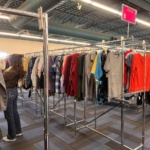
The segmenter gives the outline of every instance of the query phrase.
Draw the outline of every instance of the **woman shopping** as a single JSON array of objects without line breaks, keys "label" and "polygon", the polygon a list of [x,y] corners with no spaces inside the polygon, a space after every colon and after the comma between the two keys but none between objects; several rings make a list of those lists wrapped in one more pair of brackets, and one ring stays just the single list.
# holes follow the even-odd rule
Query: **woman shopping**
[{"label": "woman shopping", "polygon": [[17,136],[21,136],[22,134],[21,128],[20,117],[17,108],[18,90],[17,91],[18,81],[24,77],[23,63],[22,59],[22,55],[14,54],[10,56],[8,60],[9,62],[10,67],[3,72],[4,79],[6,84],[7,96],[8,100],[7,101],[7,107],[5,111],[4,110],[5,119],[7,120],[8,128],[8,133],[6,137],[3,137],[3,141],[7,142],[11,141],[15,141]]}]

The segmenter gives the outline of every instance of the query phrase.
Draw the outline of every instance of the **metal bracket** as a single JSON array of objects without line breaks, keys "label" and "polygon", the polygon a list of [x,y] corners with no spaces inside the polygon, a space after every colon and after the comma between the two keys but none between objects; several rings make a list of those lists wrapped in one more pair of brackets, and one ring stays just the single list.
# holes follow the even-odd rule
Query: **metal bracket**
[{"label": "metal bracket", "polygon": [[125,43],[124,41],[124,37],[122,35],[121,38],[121,47],[123,47]]},{"label": "metal bracket", "polygon": [[143,40],[142,44],[143,46],[144,51],[145,50],[146,44],[145,40]]},{"label": "metal bracket", "polygon": [[77,7],[79,11],[80,10],[82,9],[82,4],[78,3]]},{"label": "metal bracket", "polygon": [[105,46],[105,40],[102,40],[102,48],[104,51],[106,55],[107,52],[107,48]]},{"label": "metal bracket", "polygon": [[38,22],[39,26],[39,30],[43,29],[44,24],[43,23],[43,8],[41,7],[37,10],[39,15]]}]

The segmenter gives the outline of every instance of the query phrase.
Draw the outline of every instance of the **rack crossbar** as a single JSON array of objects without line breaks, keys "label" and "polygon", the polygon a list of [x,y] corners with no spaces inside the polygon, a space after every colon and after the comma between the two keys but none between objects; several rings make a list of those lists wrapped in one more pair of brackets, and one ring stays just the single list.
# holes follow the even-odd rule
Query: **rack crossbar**
[{"label": "rack crossbar", "polygon": [[[59,116],[63,118],[64,118],[64,115],[61,114],[56,112],[57,111],[51,110],[48,111]],[[72,121],[74,120],[69,119],[71,118],[66,118],[67,120]]]},{"label": "rack crossbar", "polygon": [[121,105],[121,103],[118,104],[104,112],[92,120],[86,123],[87,126],[89,124],[101,117],[109,112],[115,108]]},{"label": "rack crossbar", "polygon": [[6,8],[0,7],[0,12],[5,13],[16,15],[25,16],[27,17],[38,18],[40,17],[38,13],[29,12],[16,9]]},{"label": "rack crossbar", "polygon": [[59,100],[51,109],[54,109],[59,103],[60,105],[60,102],[65,98],[63,97],[60,99]]},{"label": "rack crossbar", "polygon": [[143,144],[140,145],[134,149],[132,150],[137,150],[142,147],[143,147]]},{"label": "rack crossbar", "polygon": [[[101,135],[106,138],[120,145],[122,144],[118,141],[100,132],[88,126],[86,126],[87,128],[95,132],[100,135]],[[130,150],[136,150],[143,146],[144,145],[141,145],[135,148],[136,149],[131,148],[126,145],[124,145],[122,146]]]},{"label": "rack crossbar", "polygon": [[[79,123],[85,121],[85,119],[81,119],[83,120],[76,121],[76,123]],[[73,123],[75,122],[68,124],[66,125],[67,127],[75,124]],[[72,119],[72,121],[73,121],[73,120]]]}]

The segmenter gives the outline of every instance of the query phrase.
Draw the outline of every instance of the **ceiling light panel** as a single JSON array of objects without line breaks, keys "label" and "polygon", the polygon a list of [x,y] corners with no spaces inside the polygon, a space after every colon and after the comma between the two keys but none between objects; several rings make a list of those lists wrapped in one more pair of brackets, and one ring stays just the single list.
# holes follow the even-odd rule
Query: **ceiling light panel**
[{"label": "ceiling light panel", "polygon": [[5,52],[1,52],[0,50],[0,59],[4,59],[8,57],[9,54]]},{"label": "ceiling light panel", "polygon": [[4,19],[9,20],[9,17],[4,15],[1,15],[0,13],[0,19]]},{"label": "ceiling light panel", "polygon": [[99,8],[110,12],[118,15],[121,16],[121,12],[112,8],[106,6],[99,3],[95,2],[91,0],[80,0],[86,3],[91,4],[91,5]]},{"label": "ceiling light panel", "polygon": [[[0,35],[12,37],[24,38],[28,39],[43,40],[43,37],[29,35],[25,35],[21,34],[23,35],[14,33],[3,32],[0,32]],[[86,45],[90,45],[90,43],[77,41],[65,40],[63,40],[55,38],[48,38],[48,41],[53,42],[58,42],[70,44]]]}]

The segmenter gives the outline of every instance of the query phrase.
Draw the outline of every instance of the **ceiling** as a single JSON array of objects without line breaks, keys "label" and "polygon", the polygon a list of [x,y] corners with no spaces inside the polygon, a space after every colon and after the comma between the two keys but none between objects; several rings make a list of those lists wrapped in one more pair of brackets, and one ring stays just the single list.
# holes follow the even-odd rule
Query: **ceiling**
[{"label": "ceiling", "polygon": [[[118,16],[105,11],[101,9],[98,9],[92,6],[82,2],[79,0],[49,0],[49,2],[46,0],[41,0],[42,3],[40,3],[40,0],[35,0],[31,2],[31,0],[0,0],[0,6],[7,8],[13,8],[35,12],[42,4],[44,12],[47,12],[49,16],[49,37],[54,38],[64,39],[78,41],[87,41],[93,43],[103,40],[109,40],[119,38],[122,36],[127,37],[127,31],[128,23],[121,20]],[[10,21],[2,19],[0,19],[0,31],[6,31],[18,33],[27,33],[26,31],[31,34],[41,34],[41,31],[38,30],[38,23],[36,19],[19,16],[10,15],[11,18]],[[137,9],[138,13],[137,12],[137,17],[150,23],[150,0],[92,0],[94,1],[115,9],[121,11],[122,4],[125,4],[133,8]],[[136,25],[130,24],[130,35],[139,40],[143,40],[150,41],[150,27],[137,23]],[[79,11],[77,7],[79,1],[82,7]]]}]

